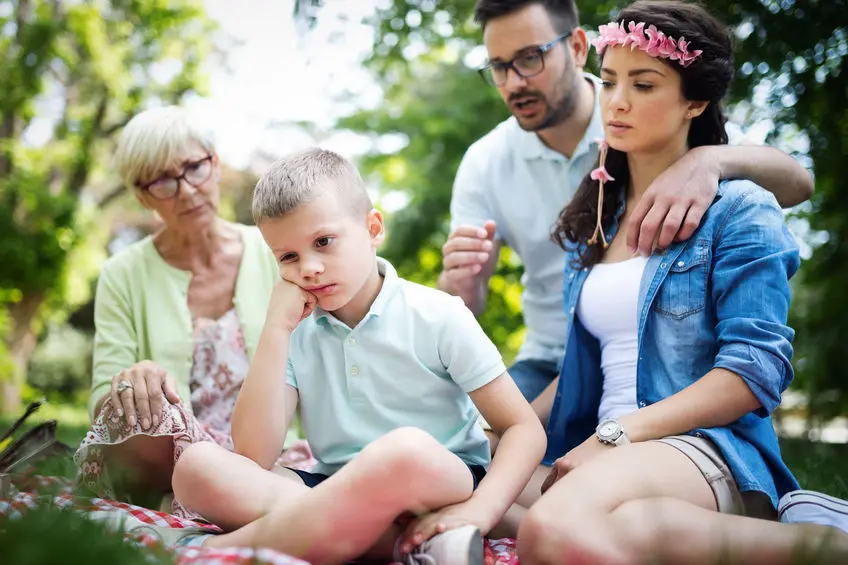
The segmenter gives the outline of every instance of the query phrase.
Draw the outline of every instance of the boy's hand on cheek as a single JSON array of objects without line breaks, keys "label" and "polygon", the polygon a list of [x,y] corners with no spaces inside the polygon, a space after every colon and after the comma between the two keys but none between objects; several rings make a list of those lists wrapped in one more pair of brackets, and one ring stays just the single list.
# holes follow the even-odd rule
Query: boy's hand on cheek
[{"label": "boy's hand on cheek", "polygon": [[291,282],[281,279],[276,284],[271,297],[267,318],[268,322],[291,333],[299,323],[313,311],[317,303],[316,297],[312,294],[305,291]]}]

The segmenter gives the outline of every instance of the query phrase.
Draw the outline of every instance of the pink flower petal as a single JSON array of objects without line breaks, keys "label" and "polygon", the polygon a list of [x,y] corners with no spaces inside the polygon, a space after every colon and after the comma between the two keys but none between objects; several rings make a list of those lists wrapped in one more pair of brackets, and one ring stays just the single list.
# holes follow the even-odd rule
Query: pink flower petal
[{"label": "pink flower petal", "polygon": [[597,181],[602,182],[607,182],[615,180],[613,177],[611,177],[605,167],[598,167],[590,172],[590,178]]}]

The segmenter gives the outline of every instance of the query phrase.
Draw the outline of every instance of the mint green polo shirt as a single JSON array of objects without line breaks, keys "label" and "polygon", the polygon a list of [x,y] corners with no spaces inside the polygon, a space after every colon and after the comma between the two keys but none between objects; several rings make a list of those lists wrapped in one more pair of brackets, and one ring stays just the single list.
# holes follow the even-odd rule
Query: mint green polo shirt
[{"label": "mint green polo shirt", "polygon": [[399,278],[394,268],[385,260],[377,258],[379,271],[384,278],[383,286],[365,318],[353,329],[319,308],[300,323],[291,336],[286,382],[298,389],[304,433],[319,463],[314,472],[332,474],[348,462],[367,445],[395,428],[409,425],[424,430],[466,463],[487,466],[490,461],[489,443],[478,423],[479,413],[467,394],[487,384],[506,371],[501,355],[460,298]]}]

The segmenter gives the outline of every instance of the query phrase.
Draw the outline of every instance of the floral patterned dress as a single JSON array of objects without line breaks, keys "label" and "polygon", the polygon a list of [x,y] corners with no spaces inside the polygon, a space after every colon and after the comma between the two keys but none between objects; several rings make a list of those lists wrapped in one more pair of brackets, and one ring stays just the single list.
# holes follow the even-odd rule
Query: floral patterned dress
[{"label": "floral patterned dress", "polygon": [[[99,414],[74,457],[79,470],[78,484],[104,498],[119,499],[121,493],[117,493],[104,462],[104,450],[140,435],[153,437],[168,436],[173,437],[173,459],[175,464],[186,447],[201,441],[212,441],[229,450],[233,449],[230,430],[233,407],[249,366],[244,339],[236,310],[232,308],[218,320],[194,318],[194,351],[190,383],[192,414],[182,405],[165,403],[157,425],[143,431],[139,422],[133,427],[113,410],[111,399],[107,398]],[[288,467],[309,469],[315,462],[305,442],[299,442],[283,453],[278,463]],[[174,501],[172,511],[177,516],[191,518],[197,517]]]}]

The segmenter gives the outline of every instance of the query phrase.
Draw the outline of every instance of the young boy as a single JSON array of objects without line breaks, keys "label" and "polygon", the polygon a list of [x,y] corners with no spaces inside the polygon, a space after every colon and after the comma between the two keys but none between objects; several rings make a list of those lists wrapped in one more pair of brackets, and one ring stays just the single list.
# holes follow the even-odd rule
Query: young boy
[{"label": "young boy", "polygon": [[[316,148],[281,159],[257,182],[252,212],[266,242],[279,261],[281,279],[274,292],[254,360],[237,400],[231,426],[236,454],[206,442],[189,447],[176,464],[173,480],[175,495],[182,504],[232,532],[206,540],[205,546],[267,546],[316,564],[343,563],[359,556],[443,565],[483,564],[482,535],[496,525],[524,487],[544,454],[546,438],[539,421],[510,378],[498,352],[459,298],[400,279],[391,265],[375,255],[384,237],[383,217],[372,206],[363,182],[353,164],[334,153]],[[298,401],[305,433],[319,463],[313,474],[274,467]],[[477,408],[502,439],[490,468],[489,445],[479,425]]]}]

